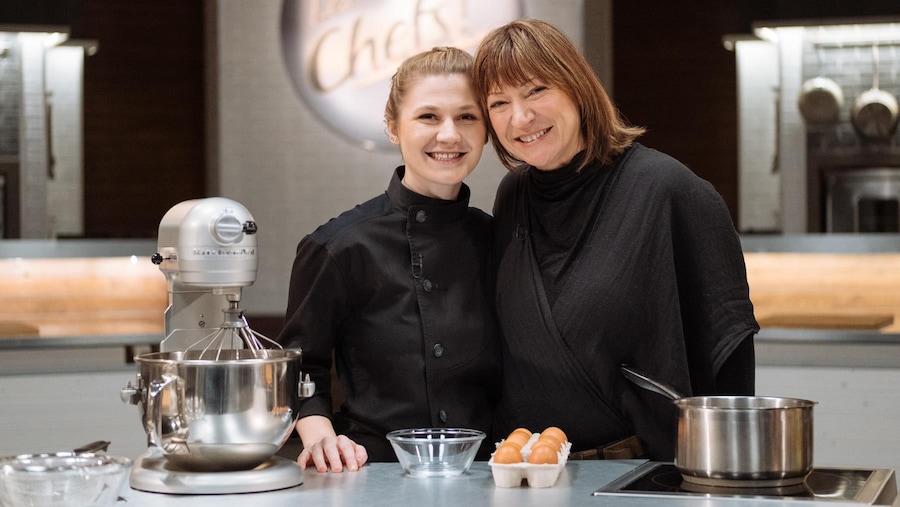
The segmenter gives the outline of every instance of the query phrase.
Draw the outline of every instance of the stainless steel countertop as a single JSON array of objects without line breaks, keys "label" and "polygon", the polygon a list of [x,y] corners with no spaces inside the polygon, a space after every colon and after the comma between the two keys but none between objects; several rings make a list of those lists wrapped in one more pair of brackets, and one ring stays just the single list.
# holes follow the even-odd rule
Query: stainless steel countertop
[{"label": "stainless steel countertop", "polygon": [[33,335],[0,337],[0,351],[9,350],[52,349],[77,348],[110,348],[140,346],[155,346],[160,344],[164,337],[162,334],[136,334],[132,335],[96,335],[74,336],[46,337]]},{"label": "stainless steel countertop", "polygon": [[900,253],[900,235],[896,234],[826,234],[793,234],[789,235],[767,234],[744,234],[740,237],[743,253],[759,252],[833,253],[840,254],[893,253]]},{"label": "stainless steel countertop", "polygon": [[[819,253],[900,253],[900,234],[742,234],[740,238],[743,252],[796,252]],[[134,255],[148,257],[157,251],[157,238],[127,238],[123,239],[12,239],[0,240],[0,258],[20,257],[27,258],[79,257],[127,256]]]},{"label": "stainless steel countertop", "polygon": [[490,469],[486,462],[476,462],[470,471],[461,477],[448,479],[419,479],[404,476],[398,463],[372,463],[357,472],[329,473],[321,474],[309,469],[305,472],[303,485],[284,490],[262,493],[205,496],[147,493],[129,489],[123,493],[129,507],[188,505],[192,507],[232,507],[258,505],[269,507],[290,506],[357,506],[380,507],[427,506],[467,506],[521,507],[572,506],[619,507],[692,506],[728,505],[736,507],[771,507],[780,505],[798,507],[830,507],[859,504],[812,501],[731,498],[669,497],[656,496],[638,497],[610,496],[592,496],[594,491],[633,469],[644,461],[574,461],[567,463],[556,485],[550,488],[498,488],[494,486]]},{"label": "stainless steel countertop", "polygon": [[128,257],[133,255],[147,258],[148,263],[150,256],[157,251],[157,239],[65,239],[57,240],[35,239],[31,240],[27,239],[0,240],[0,258],[63,258],[94,257]]},{"label": "stainless steel countertop", "polygon": [[900,368],[900,334],[864,330],[783,329],[762,329],[754,339],[757,366],[805,366],[828,367],[874,368]]},{"label": "stainless steel countertop", "polygon": [[[865,367],[894,368],[900,367],[900,334],[853,330],[785,329],[762,329],[755,339],[757,365]],[[17,336],[0,338],[0,353],[5,351],[30,350],[137,347],[150,347],[158,345],[163,339],[163,335],[141,334],[137,335],[110,335],[57,337]]]}]

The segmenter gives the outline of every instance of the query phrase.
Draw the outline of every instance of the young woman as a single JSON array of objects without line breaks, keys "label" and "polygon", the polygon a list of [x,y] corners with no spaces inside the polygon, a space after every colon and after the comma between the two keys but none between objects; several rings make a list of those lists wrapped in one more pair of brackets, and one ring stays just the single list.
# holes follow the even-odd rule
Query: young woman
[{"label": "young woman", "polygon": [[495,435],[502,435],[517,427],[561,426],[573,444],[574,457],[647,455],[665,461],[673,458],[675,409],[668,399],[633,386],[618,370],[626,362],[690,395],[723,393],[752,394],[754,387],[753,335],[759,330],[751,306],[741,246],[725,205],[713,187],[676,160],[633,141],[644,131],[625,124],[584,57],[563,33],[548,23],[522,18],[497,29],[485,36],[476,53],[475,89],[489,117],[489,133],[498,155],[510,172],[501,183],[495,200],[494,215],[498,275],[495,301],[503,337],[503,381]]},{"label": "young woman", "polygon": [[[488,284],[491,239],[490,216],[468,205],[470,191],[462,181],[475,169],[487,140],[485,120],[471,86],[472,56],[462,50],[442,46],[407,59],[394,74],[384,115],[390,140],[398,145],[405,164],[395,170],[386,192],[330,220],[300,242],[293,268],[284,330],[278,340],[287,347],[300,347],[303,352],[303,369],[318,385],[315,397],[303,401],[297,428],[304,448],[297,460],[302,467],[312,463],[318,471],[356,470],[367,461],[396,461],[385,434],[394,429],[418,427],[464,427],[488,431],[497,395],[500,367],[499,344]],[[332,358],[347,400],[332,414],[331,378]]]}]

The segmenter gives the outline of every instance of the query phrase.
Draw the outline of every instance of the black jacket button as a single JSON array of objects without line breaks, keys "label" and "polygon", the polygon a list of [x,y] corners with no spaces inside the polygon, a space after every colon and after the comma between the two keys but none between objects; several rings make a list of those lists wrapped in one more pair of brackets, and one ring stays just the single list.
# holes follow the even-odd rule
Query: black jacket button
[{"label": "black jacket button", "polygon": [[432,351],[433,351],[433,355],[438,358],[442,357],[442,356],[444,352],[444,348],[442,344],[439,343],[434,345]]}]

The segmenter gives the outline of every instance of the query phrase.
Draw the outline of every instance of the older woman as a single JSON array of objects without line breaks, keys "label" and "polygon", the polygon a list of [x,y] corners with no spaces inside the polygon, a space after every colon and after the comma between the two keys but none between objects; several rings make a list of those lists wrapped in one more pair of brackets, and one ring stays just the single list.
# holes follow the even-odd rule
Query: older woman
[{"label": "older woman", "polygon": [[495,243],[498,271],[495,299],[503,336],[503,378],[495,431],[498,436],[519,426],[538,428],[555,425],[568,432],[575,458],[646,455],[655,459],[673,459],[675,410],[668,398],[633,387],[617,369],[625,362],[691,395],[726,393],[752,394],[754,387],[753,335],[757,332],[739,240],[723,201],[714,188],[673,158],[634,142],[644,130],[625,124],[582,54],[560,30],[540,20],[520,19],[496,29],[485,37],[476,52],[475,88],[489,119],[489,134],[499,156],[509,171],[498,189],[494,207]]}]

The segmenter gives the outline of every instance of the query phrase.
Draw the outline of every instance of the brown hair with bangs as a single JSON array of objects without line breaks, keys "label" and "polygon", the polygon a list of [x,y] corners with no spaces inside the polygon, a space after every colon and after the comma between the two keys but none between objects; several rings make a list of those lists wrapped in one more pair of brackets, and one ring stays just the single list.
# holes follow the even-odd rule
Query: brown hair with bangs
[{"label": "brown hair with bangs", "polygon": [[[579,169],[594,161],[604,164],[623,152],[639,136],[645,132],[644,128],[628,125],[620,115],[585,58],[566,35],[550,23],[535,19],[518,19],[488,33],[480,43],[476,52],[473,85],[486,118],[489,118],[487,96],[505,86],[520,86],[534,79],[562,90],[573,100],[580,114],[582,135],[586,145],[586,155]],[[523,168],[527,165],[513,156],[502,146],[489,120],[488,131],[494,147],[502,163],[511,171]]]}]

